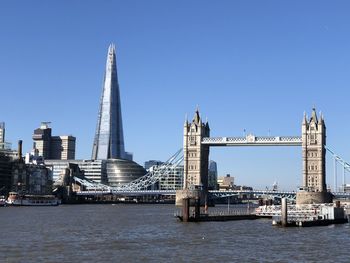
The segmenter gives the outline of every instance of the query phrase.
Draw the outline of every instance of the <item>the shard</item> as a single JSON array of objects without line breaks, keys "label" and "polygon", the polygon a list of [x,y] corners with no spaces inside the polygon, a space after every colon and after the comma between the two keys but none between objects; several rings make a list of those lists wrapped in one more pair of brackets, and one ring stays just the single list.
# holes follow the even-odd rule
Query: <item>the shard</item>
[{"label": "the shard", "polygon": [[125,159],[126,156],[124,146],[124,141],[122,121],[121,106],[116,62],[115,45],[111,44],[108,50],[106,68],[104,77],[102,93],[100,101],[98,117],[92,153],[92,159]]}]

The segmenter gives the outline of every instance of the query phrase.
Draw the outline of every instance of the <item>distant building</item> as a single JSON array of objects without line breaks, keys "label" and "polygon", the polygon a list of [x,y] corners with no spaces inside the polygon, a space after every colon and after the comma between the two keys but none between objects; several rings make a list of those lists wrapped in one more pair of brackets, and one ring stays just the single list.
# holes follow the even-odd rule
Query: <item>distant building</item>
[{"label": "distant building", "polygon": [[157,160],[148,160],[150,161],[146,161],[144,164],[144,168],[147,170],[148,170],[153,166],[158,166],[163,164],[164,162]]},{"label": "distant building", "polygon": [[51,138],[51,154],[50,158],[53,159],[59,159],[66,160],[75,159],[75,150],[76,138],[72,136],[54,136],[52,137]]},{"label": "distant building", "polygon": [[218,179],[219,189],[222,190],[233,190],[235,187],[234,181],[234,177],[231,177],[230,174],[228,174],[224,177],[222,177]]},{"label": "distant building", "polygon": [[159,165],[155,165],[150,168],[149,171],[155,174],[157,173],[161,173],[161,178],[159,182],[153,187],[160,190],[179,190],[183,188],[183,175],[184,169],[183,165],[180,165],[176,167],[172,167],[172,166],[166,168],[161,164]]},{"label": "distant building", "polygon": [[210,160],[209,164],[208,179],[208,189],[212,190],[216,190],[218,189],[218,185],[217,180],[218,180],[217,163],[215,161],[211,160]]},{"label": "distant building", "polygon": [[96,182],[106,184],[110,186],[120,186],[124,184],[128,183],[144,175],[147,173],[143,167],[132,161],[120,159],[109,159],[107,160],[46,160],[45,163],[53,172],[54,181],[58,180],[70,163],[77,164],[84,173],[85,177]]},{"label": "distant building", "polygon": [[106,165],[108,185],[111,186],[121,186],[137,179],[145,175],[147,172],[144,168],[135,162],[129,160],[119,159],[109,159],[107,160],[106,161]]},{"label": "distant building", "polygon": [[12,191],[18,192],[22,194],[38,194],[43,195],[52,194],[52,187],[53,183],[51,171],[43,165],[30,164],[26,164],[22,162],[15,162],[12,168]]},{"label": "distant building", "polygon": [[[163,166],[164,162],[157,160],[150,160],[145,163],[145,169],[150,172],[155,173],[162,173],[161,179],[154,187],[155,189],[164,190],[179,190],[183,188],[183,180],[184,166],[180,165],[175,168],[173,167],[163,168],[166,166]],[[215,161],[210,161],[209,170],[209,179],[208,183],[209,185],[209,189],[214,189],[212,190],[218,189],[217,176],[217,165]]]},{"label": "distant building", "polygon": [[14,150],[12,150],[9,143],[5,143],[1,145],[5,147],[0,147],[0,195],[5,195],[11,190],[12,186],[12,170],[14,162],[19,159],[18,155],[19,157],[18,151]]},{"label": "distant building", "polygon": [[53,184],[52,173],[49,169],[47,169],[43,163],[39,164],[33,163],[32,162],[26,163],[23,161],[22,154],[22,141],[20,140],[18,144],[18,159],[13,161],[12,170],[12,180],[11,191],[17,192],[20,194],[34,194],[43,195],[52,194],[52,188]]},{"label": "distant building", "polygon": [[234,181],[234,177],[230,177],[232,176],[229,174],[228,174],[224,177],[220,177],[218,180],[219,190],[253,190],[253,188],[249,186],[235,185]]},{"label": "distant building", "polygon": [[344,189],[341,190],[344,190],[344,192],[349,193],[350,193],[350,184],[346,184],[344,185],[343,186]]},{"label": "distant building", "polygon": [[44,158],[41,156],[39,156],[38,151],[36,148],[33,148],[31,152],[32,153],[26,153],[25,156],[25,163],[28,164],[34,164],[38,165],[40,164],[44,165]]},{"label": "distant building", "polygon": [[11,151],[11,143],[7,142],[6,143],[5,136],[5,124],[4,122],[0,122],[0,151]]},{"label": "distant building", "polygon": [[43,157],[47,160],[53,159],[66,160],[71,159],[75,159],[75,150],[76,138],[72,136],[52,136],[52,131],[49,126],[49,122],[42,122],[40,128],[34,130],[33,138],[34,142],[34,148],[38,150],[38,155]]},{"label": "distant building", "polygon": [[12,181],[11,183],[12,169],[12,158],[9,157],[5,152],[1,151],[0,152],[0,195],[4,195],[8,193],[11,189]]},{"label": "distant building", "polygon": [[39,155],[44,157],[44,159],[50,159],[51,155],[50,153],[51,135],[51,127],[50,129],[47,122],[42,122],[40,128],[34,130],[34,133],[32,137],[34,141],[34,146],[38,151]]},{"label": "distant building", "polygon": [[55,181],[59,180],[61,176],[69,166],[71,164],[77,164],[81,170],[83,170],[86,178],[92,180],[99,183],[107,183],[106,166],[106,160],[45,160],[45,164],[53,173],[53,180]]},{"label": "distant building", "polygon": [[0,122],[0,149],[4,149],[5,145],[5,124],[4,122]]},{"label": "distant building", "polygon": [[115,45],[111,44],[108,49],[108,52],[103,85],[99,108],[96,130],[93,144],[92,157],[93,160],[100,159],[104,160],[107,159],[130,159],[130,155],[126,156],[124,145],[124,141],[122,120],[120,94],[117,71]]}]

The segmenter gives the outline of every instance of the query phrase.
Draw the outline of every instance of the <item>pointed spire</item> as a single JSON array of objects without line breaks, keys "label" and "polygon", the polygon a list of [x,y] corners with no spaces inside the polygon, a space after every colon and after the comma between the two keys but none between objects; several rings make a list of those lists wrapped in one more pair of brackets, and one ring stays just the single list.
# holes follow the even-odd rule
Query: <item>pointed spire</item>
[{"label": "pointed spire", "polygon": [[320,124],[322,125],[326,124],[324,122],[324,114],[323,116],[322,112],[320,112]]},{"label": "pointed spire", "polygon": [[116,44],[112,43],[109,45],[108,52],[111,53],[115,53],[115,51],[116,47],[115,49],[115,45]]},{"label": "pointed spire", "polygon": [[198,125],[201,123],[201,120],[199,112],[198,106],[197,104],[197,108],[194,116],[193,122]]},{"label": "pointed spire", "polygon": [[318,122],[317,115],[316,110],[317,109],[313,108],[311,117],[310,122],[314,121],[317,125]]},{"label": "pointed spire", "polygon": [[186,112],[185,117],[185,123],[184,123],[187,127],[188,123],[188,117]]},{"label": "pointed spire", "polygon": [[307,118],[306,113],[304,110],[303,120],[302,124],[304,125],[305,124],[306,126],[307,122]]}]

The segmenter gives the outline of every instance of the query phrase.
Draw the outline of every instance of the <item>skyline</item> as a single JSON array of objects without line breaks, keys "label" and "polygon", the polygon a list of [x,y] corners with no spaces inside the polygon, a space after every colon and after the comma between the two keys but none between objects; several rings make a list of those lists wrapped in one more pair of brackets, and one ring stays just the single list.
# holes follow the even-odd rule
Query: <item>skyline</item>
[{"label": "skyline", "polygon": [[[253,1],[251,5],[243,1],[222,1],[219,5],[205,1],[178,1],[163,3],[159,1],[124,3],[120,1],[94,2],[73,2],[49,3],[12,1],[11,3],[3,3],[0,11],[1,37],[0,63],[2,99],[0,121],[6,122],[6,140],[15,145],[18,139],[24,139],[24,152],[31,151],[33,130],[43,121],[51,121],[54,134],[71,134],[77,137],[77,159],[90,159],[104,68],[106,49],[111,42],[116,43],[116,48],[125,141],[125,148],[134,153],[134,160],[141,165],[149,159],[165,160],[182,147],[184,115],[191,121],[198,104],[203,119],[208,118],[212,136],[242,136],[245,132],[260,135],[301,135],[301,126],[304,110],[310,116],[313,106],[324,113],[327,130],[327,145],[346,160],[350,160],[350,155],[346,141],[350,128],[346,121],[348,86],[350,82],[349,70],[350,20],[346,12],[350,6],[345,0],[335,4],[328,1],[317,1],[289,3]],[[230,173],[238,184],[257,186],[271,185],[277,179],[282,189],[292,189],[302,181],[301,148],[212,148],[210,158],[218,163],[219,176]],[[327,156],[327,185],[333,185],[332,166]]]}]

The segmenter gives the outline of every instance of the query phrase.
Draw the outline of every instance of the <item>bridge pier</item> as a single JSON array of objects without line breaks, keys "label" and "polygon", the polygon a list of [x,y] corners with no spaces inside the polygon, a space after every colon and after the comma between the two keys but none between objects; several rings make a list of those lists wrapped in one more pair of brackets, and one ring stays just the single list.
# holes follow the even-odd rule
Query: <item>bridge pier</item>
[{"label": "bridge pier", "polygon": [[[200,217],[200,208],[201,206],[205,206],[205,201],[204,203],[205,197],[204,192],[198,189],[191,190],[187,189],[183,189],[185,190],[177,190],[176,193],[176,206],[177,206],[181,207],[182,215],[182,220],[183,222],[187,222],[192,220],[194,221],[198,221]],[[192,207],[194,214],[190,215],[190,213],[191,207]]]},{"label": "bridge pier", "polygon": [[299,204],[315,204],[328,203],[332,203],[333,201],[333,195],[330,193],[326,191],[321,192],[307,191],[298,191],[296,197],[296,203]]}]

